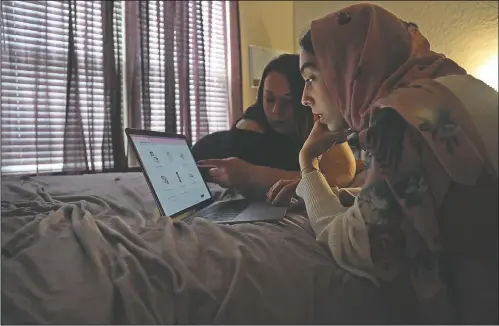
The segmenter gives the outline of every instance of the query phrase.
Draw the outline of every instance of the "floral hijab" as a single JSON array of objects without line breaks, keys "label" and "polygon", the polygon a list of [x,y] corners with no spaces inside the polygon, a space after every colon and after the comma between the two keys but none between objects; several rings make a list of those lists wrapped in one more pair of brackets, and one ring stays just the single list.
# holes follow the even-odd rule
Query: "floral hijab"
[{"label": "floral hijab", "polygon": [[[391,291],[393,305],[410,306],[400,298],[412,297],[425,322],[436,323],[449,323],[451,312],[446,280],[443,274],[443,256],[449,245],[442,236],[440,218],[453,184],[472,186],[477,184],[484,175],[497,176],[486,160],[485,148],[465,108],[452,92],[433,79],[444,76],[467,74],[464,70],[451,60],[430,50],[430,45],[413,24],[407,24],[379,6],[368,4],[357,4],[326,16],[311,23],[311,34],[315,55],[331,96],[351,128],[359,133],[361,143],[372,157],[365,186],[357,198],[357,203],[367,226],[370,242],[370,251],[376,277]],[[454,219],[465,219],[463,215]]]}]

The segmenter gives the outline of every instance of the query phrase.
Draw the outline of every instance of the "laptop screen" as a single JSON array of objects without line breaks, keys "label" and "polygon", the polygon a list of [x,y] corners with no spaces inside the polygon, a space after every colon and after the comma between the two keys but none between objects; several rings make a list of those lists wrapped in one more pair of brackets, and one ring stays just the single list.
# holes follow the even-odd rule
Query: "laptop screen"
[{"label": "laptop screen", "polygon": [[185,139],[170,138],[130,134],[130,138],[134,144],[143,166],[144,171],[147,175],[155,192],[160,205],[163,210],[165,215],[170,216],[185,210],[210,198],[211,195],[204,181],[187,144]]}]

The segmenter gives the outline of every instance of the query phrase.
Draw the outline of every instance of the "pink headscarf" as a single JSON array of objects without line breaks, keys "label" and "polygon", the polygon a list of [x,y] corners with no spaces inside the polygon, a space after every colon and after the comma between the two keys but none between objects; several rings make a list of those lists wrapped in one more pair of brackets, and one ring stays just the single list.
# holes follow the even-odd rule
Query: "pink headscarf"
[{"label": "pink headscarf", "polygon": [[408,24],[379,6],[368,4],[358,4],[328,15],[312,22],[311,29],[312,41],[318,62],[331,95],[351,128],[356,131],[362,130],[365,125],[364,118],[371,109],[375,101],[397,88],[408,84],[413,80],[438,77],[453,74],[466,74],[465,70],[443,55],[430,51],[429,41],[416,29],[410,34]]},{"label": "pink headscarf", "polygon": [[[397,291],[409,291],[392,296],[392,303],[410,306],[405,300],[410,291],[419,304],[415,311],[438,311],[438,316],[423,313],[426,322],[449,323],[451,311],[446,289],[446,282],[440,278],[442,253],[454,250],[457,245],[450,226],[442,226],[442,220],[463,223],[467,218],[463,205],[472,205],[479,202],[479,198],[463,198],[456,203],[456,185],[479,187],[494,181],[497,189],[497,176],[485,158],[486,149],[467,111],[452,92],[434,79],[441,76],[466,74],[465,70],[449,59],[430,50],[430,45],[413,24],[406,23],[381,7],[370,4],[357,4],[343,9],[312,22],[311,29],[312,44],[321,74],[326,82],[331,97],[352,129],[360,134],[360,141],[373,158],[366,183],[357,200],[369,233],[371,255],[379,279],[391,284],[402,275],[407,275],[403,282],[393,288]],[[495,213],[486,212],[487,218],[497,219]],[[449,209],[449,204],[461,207],[461,211]],[[450,204],[448,198],[454,198]]]}]

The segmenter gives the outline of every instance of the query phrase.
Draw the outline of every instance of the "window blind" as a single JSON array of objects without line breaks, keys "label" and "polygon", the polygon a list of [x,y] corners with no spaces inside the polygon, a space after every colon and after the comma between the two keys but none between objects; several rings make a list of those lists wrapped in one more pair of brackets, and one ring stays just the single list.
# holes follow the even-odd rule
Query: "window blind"
[{"label": "window blind", "polygon": [[[1,168],[1,173],[37,173],[73,170],[101,170],[105,159],[106,167],[110,167],[109,144],[105,131],[109,129],[109,114],[105,91],[105,70],[103,56],[103,10],[101,1],[1,1],[1,29],[0,33],[1,61]],[[229,127],[228,60],[227,41],[228,21],[226,17],[228,1],[197,1],[179,2],[147,1],[147,32],[147,90],[149,99],[148,123],[142,118],[142,126],[154,130],[172,130],[178,133],[188,133],[193,142],[207,134]],[[122,1],[113,1],[113,37],[116,71],[123,70],[125,52],[121,43],[125,37]],[[186,20],[177,18],[172,23],[172,11],[164,7],[174,5],[183,10]],[[69,38],[73,38],[74,55],[70,56]],[[68,86],[68,70],[74,76]],[[166,114],[165,106],[173,108]],[[130,124],[122,119],[123,127]],[[107,154],[103,159],[103,147]],[[69,27],[72,20],[72,33]],[[179,64],[179,57],[184,65]]]},{"label": "window blind", "polygon": [[[2,173],[27,173],[56,172],[83,165],[81,155],[76,154],[84,145],[85,160],[90,160],[94,168],[98,170],[102,168],[102,145],[104,125],[104,87],[102,13],[100,1],[73,1],[73,18],[76,80],[72,91],[68,93],[67,81],[68,67],[70,5],[68,1],[1,1],[2,30],[1,79],[1,134],[2,138],[1,167]],[[68,97],[70,102],[78,104],[77,120],[68,118],[66,110]],[[114,19],[121,19],[121,5],[119,1],[115,7]],[[72,124],[78,124],[78,128],[67,128]],[[83,130],[76,134],[74,130]]]},{"label": "window blind", "polygon": [[[168,75],[165,58],[165,51],[168,51],[168,38],[173,37],[173,62],[175,90],[176,132],[184,134],[186,126],[182,126],[182,120],[188,120],[183,116],[180,90],[188,87],[190,129],[197,132],[192,132],[191,139],[193,143],[206,134],[221,130],[226,130],[229,126],[229,98],[227,81],[228,71],[228,54],[226,48],[228,26],[226,16],[228,2],[222,1],[189,1],[187,5],[186,20],[177,17],[175,23],[171,26],[176,29],[173,35],[164,35],[172,32],[169,27],[165,28],[165,8],[165,1],[148,1],[148,40],[149,52],[146,59],[149,65],[148,74],[149,94],[151,111],[150,130],[164,131],[167,117],[165,113],[165,101],[168,101],[168,95],[165,91]],[[188,83],[181,82],[179,77],[185,72],[180,66],[178,58],[186,49],[188,53],[187,59],[188,65]],[[204,64],[203,77],[195,69]],[[195,52],[203,51],[204,57],[196,59]],[[180,49],[179,44],[186,40],[186,48]],[[145,119],[142,118],[142,128],[146,128]],[[178,30],[183,29],[183,33]]]}]

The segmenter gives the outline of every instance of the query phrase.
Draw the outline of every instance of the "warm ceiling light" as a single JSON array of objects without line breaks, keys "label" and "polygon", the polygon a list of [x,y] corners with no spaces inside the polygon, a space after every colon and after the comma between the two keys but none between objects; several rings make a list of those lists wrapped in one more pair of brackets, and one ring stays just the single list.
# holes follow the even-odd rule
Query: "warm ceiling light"
[{"label": "warm ceiling light", "polygon": [[492,87],[497,91],[498,89],[498,56],[496,55],[489,60],[483,64],[476,70],[475,77],[481,80],[487,84]]}]

